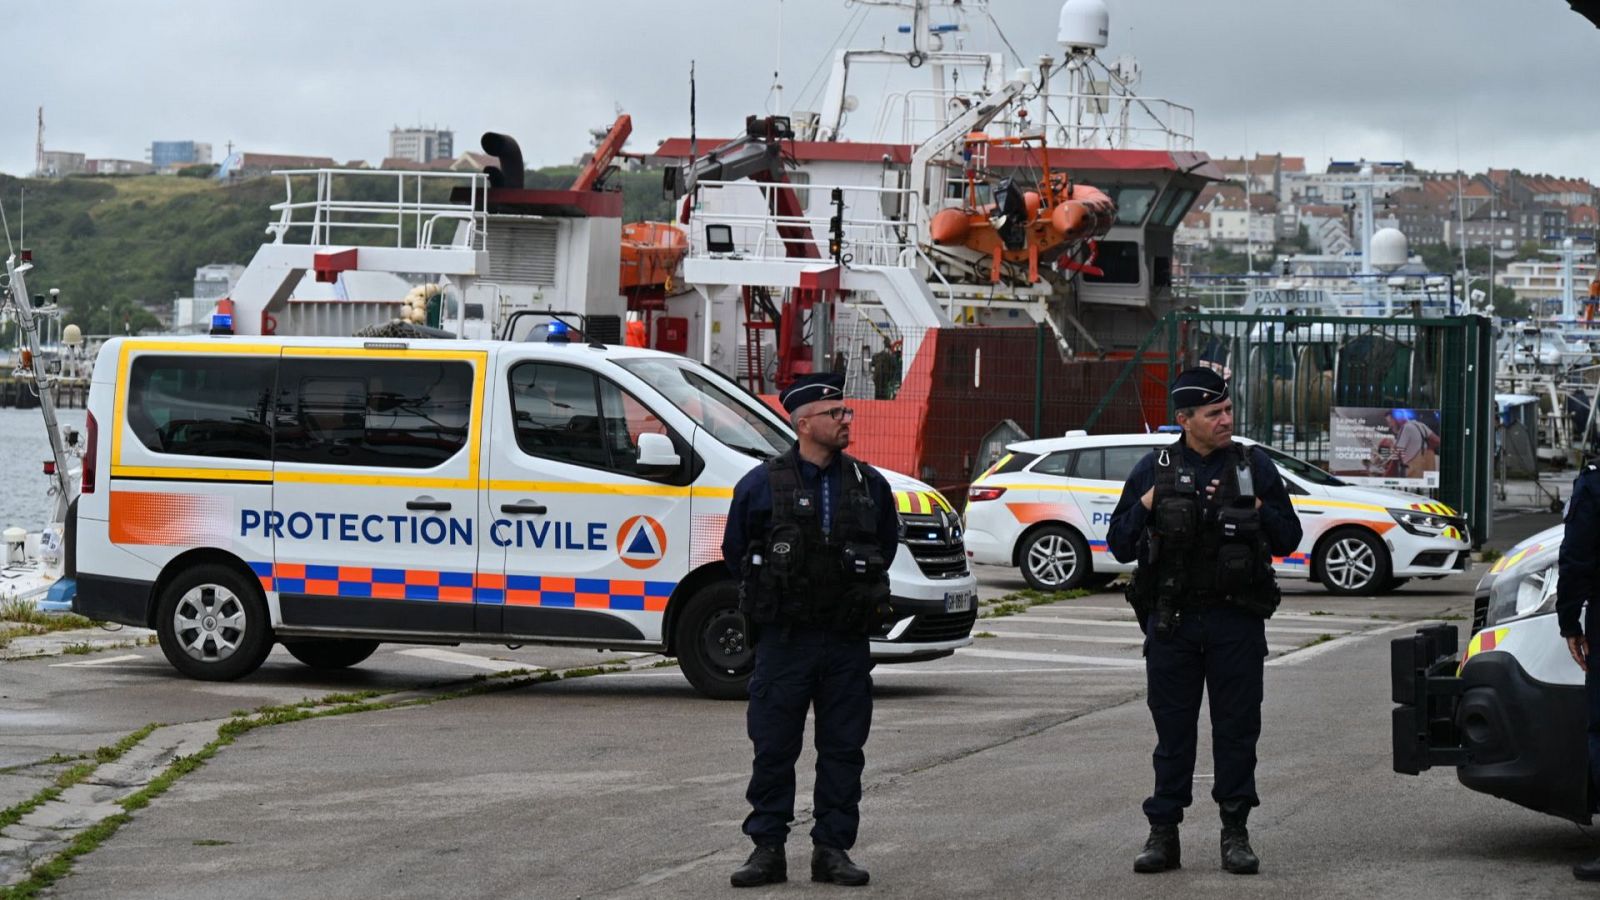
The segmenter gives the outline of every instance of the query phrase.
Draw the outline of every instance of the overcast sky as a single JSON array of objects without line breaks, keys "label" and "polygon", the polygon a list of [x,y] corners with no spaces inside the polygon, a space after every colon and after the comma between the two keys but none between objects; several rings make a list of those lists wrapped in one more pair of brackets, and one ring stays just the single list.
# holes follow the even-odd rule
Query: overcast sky
[{"label": "overcast sky", "polygon": [[[45,107],[46,148],[142,160],[152,139],[212,142],[219,162],[230,140],[237,149],[376,161],[385,155],[390,127],[434,123],[454,129],[458,151],[475,148],[484,129],[516,136],[531,166],[569,162],[587,146],[589,128],[611,122],[618,103],[635,118],[630,151],[650,150],[660,138],[688,134],[688,66],[697,60],[699,135],[731,135],[746,113],[770,110],[772,74],[781,53],[785,108],[816,95],[833,43],[850,23],[854,46],[903,46],[897,11],[859,8],[839,0],[446,0],[272,0],[143,0],[4,0],[6,49],[0,56],[0,171],[23,175],[33,170],[36,107]],[[1556,0],[1105,0],[1111,11],[1110,57],[1135,54],[1143,67],[1141,93],[1175,100],[1196,110],[1196,148],[1217,156],[1283,151],[1319,168],[1329,159],[1409,159],[1434,169],[1505,167],[1600,179],[1600,31]],[[992,0],[989,11],[1025,61],[1060,51],[1055,39],[1059,0]],[[1003,50],[981,9],[969,0],[967,47]],[[870,94],[883,92],[881,78],[855,85],[865,104],[845,129],[855,139],[871,139]]]}]

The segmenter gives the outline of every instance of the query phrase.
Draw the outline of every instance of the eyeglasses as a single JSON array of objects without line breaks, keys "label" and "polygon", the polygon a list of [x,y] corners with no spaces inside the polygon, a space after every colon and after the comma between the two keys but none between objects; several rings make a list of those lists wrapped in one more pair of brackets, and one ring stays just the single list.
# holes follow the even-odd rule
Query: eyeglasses
[{"label": "eyeglasses", "polygon": [[855,412],[852,408],[842,406],[810,414],[804,417],[826,416],[836,422],[847,421],[852,420]]}]

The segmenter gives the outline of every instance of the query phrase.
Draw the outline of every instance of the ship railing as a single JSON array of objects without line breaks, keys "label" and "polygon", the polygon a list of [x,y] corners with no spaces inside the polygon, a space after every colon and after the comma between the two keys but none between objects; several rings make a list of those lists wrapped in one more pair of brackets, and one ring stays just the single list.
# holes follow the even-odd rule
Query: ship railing
[{"label": "ship railing", "polygon": [[[285,200],[269,207],[278,217],[266,228],[275,243],[304,243],[316,246],[352,244],[422,249],[485,249],[487,177],[483,173],[352,169],[298,169],[273,172],[284,177]],[[466,204],[450,201],[455,189],[465,189]]]},{"label": "ship railing", "polygon": [[[915,247],[921,210],[912,190],[860,185],[790,184],[805,210],[802,215],[781,215],[777,208],[779,192],[751,181],[703,181],[698,182],[699,198],[691,213],[689,251],[690,257],[732,257],[768,261],[810,261],[798,244],[815,246],[819,258],[827,258],[835,210],[833,191],[841,191],[844,209],[839,224],[843,258],[855,264],[900,266],[907,250]],[[729,237],[734,249],[711,249],[710,236]]]},{"label": "ship railing", "polygon": [[1409,316],[1438,317],[1464,314],[1460,299],[1455,296],[1453,276],[1436,274],[1398,276],[1374,275],[1194,275],[1176,278],[1172,290],[1180,305],[1193,307],[1205,312],[1280,313],[1327,316]]},{"label": "ship railing", "polygon": [[[985,133],[996,136],[1014,136],[1038,133],[1043,127],[1052,147],[1186,151],[1194,150],[1194,109],[1163,98],[1130,95],[1057,92],[1040,95],[1047,111],[1041,122],[1038,101],[1013,106],[985,127]],[[976,98],[949,91],[918,90],[888,94],[881,109],[875,133],[881,139],[917,144],[944,127],[951,119],[967,111]],[[891,134],[892,123],[899,119],[900,135]]]}]

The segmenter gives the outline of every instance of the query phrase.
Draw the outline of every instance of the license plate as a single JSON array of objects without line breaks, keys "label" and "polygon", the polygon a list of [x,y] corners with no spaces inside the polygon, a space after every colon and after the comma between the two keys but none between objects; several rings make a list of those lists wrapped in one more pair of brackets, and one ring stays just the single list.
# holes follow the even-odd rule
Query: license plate
[{"label": "license plate", "polygon": [[947,592],[945,596],[945,611],[951,613],[969,611],[975,608],[976,597],[974,592],[969,590]]}]

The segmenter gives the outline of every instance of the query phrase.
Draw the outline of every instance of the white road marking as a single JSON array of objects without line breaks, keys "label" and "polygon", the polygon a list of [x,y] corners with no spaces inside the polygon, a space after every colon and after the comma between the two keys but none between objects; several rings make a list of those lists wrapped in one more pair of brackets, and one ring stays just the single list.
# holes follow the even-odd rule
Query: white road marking
[{"label": "white road marking", "polygon": [[1292,666],[1345,647],[1353,643],[1372,637],[1415,628],[1429,621],[1425,619],[1401,623],[1383,628],[1347,635],[1275,658],[1267,662],[1267,666]]},{"label": "white road marking", "polygon": [[501,660],[491,659],[470,654],[435,648],[417,648],[394,651],[397,655],[402,655],[444,663],[452,664],[496,672],[503,672],[522,669],[533,671],[544,671],[543,667]]},{"label": "white road marking", "polygon": [[[994,618],[998,621],[1021,622],[1047,624],[1066,624],[1092,626],[1138,628],[1139,622],[1132,620],[1105,620],[1086,618],[1071,618],[1048,616],[1014,615]],[[1315,635],[1348,630],[1346,629],[1328,629],[1285,626],[1275,626],[1270,623],[1266,625],[1267,632],[1294,633]],[[984,630],[982,624],[986,619],[978,619],[979,624],[974,626],[976,630]]]},{"label": "white road marking", "polygon": [[[1376,625],[1388,620],[1371,617],[1325,615],[1302,612],[1285,611],[1281,609],[1274,615],[1273,619],[1307,619],[1318,621],[1368,625]],[[1080,611],[1090,611],[1120,613],[1125,615],[1129,613],[1130,608],[1126,606],[1120,607],[1086,606],[1071,605],[1058,607],[1035,607],[1034,612],[1047,613],[1057,610],[1068,613]]]},{"label": "white road marking", "polygon": [[[1075,635],[1055,633],[1028,632],[993,629],[977,629],[994,634],[997,638],[1017,638],[1031,640],[1048,640],[1071,643],[1075,642],[1113,644],[1127,646],[1138,646],[1143,644],[1143,635],[1117,636]],[[1280,645],[1268,645],[1269,652],[1285,652],[1293,650],[1296,646]]]},{"label": "white road marking", "polygon": [[51,664],[51,667],[94,667],[110,665],[144,659],[142,656],[134,654],[125,654],[116,656],[62,663]]},{"label": "white road marking", "polygon": [[1065,663],[1112,668],[1143,668],[1145,662],[1140,658],[1125,659],[1049,653],[1035,653],[1012,651],[979,649],[968,647],[956,650],[957,656],[1014,660],[1019,661]]}]

